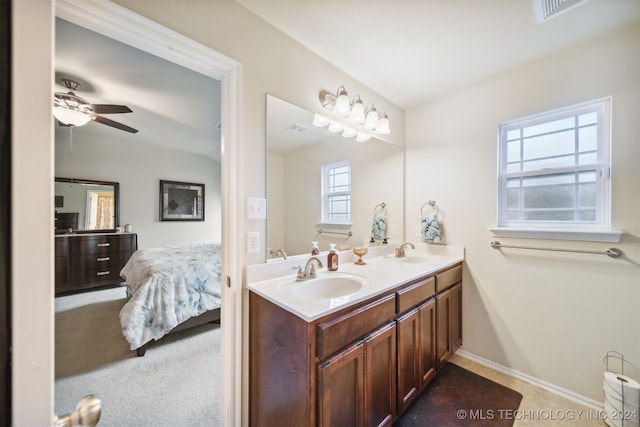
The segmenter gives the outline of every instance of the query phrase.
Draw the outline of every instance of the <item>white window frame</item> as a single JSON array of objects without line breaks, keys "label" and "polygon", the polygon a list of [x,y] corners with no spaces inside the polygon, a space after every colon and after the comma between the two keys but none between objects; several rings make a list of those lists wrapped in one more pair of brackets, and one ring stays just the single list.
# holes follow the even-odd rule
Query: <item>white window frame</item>
[{"label": "white window frame", "polygon": [[[321,195],[322,199],[321,204],[321,219],[319,226],[325,225],[350,227],[352,223],[351,220],[351,183],[352,173],[350,161],[347,160],[328,164],[322,166],[321,171],[322,176],[321,179]],[[349,187],[348,191],[331,191],[329,187],[330,179],[330,174],[336,169],[345,167],[346,165],[349,169]],[[340,197],[343,196],[349,196],[349,217],[344,219],[335,219],[329,218],[331,198],[334,197]]]},{"label": "white window frame", "polygon": [[[607,97],[501,123],[498,127],[498,186],[497,227],[490,229],[496,236],[599,241],[619,241],[621,233],[612,231],[610,214],[611,174],[610,154],[611,150],[611,97]],[[595,163],[574,166],[516,171],[507,171],[507,136],[509,132],[532,126],[594,112],[597,113],[597,151]],[[596,171],[596,215],[594,221],[579,221],[575,220],[555,221],[516,220],[507,218],[507,180],[515,178],[541,177],[559,174],[577,173],[592,170]]]}]

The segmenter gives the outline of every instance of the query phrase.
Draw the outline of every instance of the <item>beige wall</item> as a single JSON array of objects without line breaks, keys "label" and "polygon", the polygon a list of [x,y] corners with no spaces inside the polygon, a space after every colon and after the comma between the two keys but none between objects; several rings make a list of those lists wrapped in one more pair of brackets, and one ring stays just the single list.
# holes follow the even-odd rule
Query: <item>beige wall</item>
[{"label": "beige wall", "polygon": [[[608,350],[618,350],[637,365],[640,361],[640,243],[640,144],[638,140],[640,111],[640,29],[636,26],[490,79],[406,113],[407,182],[406,221],[409,230],[417,223],[420,203],[429,199],[435,200],[442,211],[446,242],[466,247],[466,258],[463,323],[464,349],[479,356],[601,402],[603,357]],[[613,99],[612,170],[612,228],[627,231],[618,246],[625,254],[624,259],[612,259],[605,256],[506,249],[500,252],[488,246],[493,237],[488,228],[496,225],[497,126],[499,122],[610,95]],[[500,239],[506,243],[602,250],[609,247],[609,243]]]}]

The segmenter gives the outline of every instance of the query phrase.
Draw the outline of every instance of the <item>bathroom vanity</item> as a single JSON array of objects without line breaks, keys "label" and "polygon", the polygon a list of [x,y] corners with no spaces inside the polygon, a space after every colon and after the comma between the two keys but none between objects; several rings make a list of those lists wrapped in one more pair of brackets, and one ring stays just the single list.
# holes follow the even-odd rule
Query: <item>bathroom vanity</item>
[{"label": "bathroom vanity", "polygon": [[292,284],[292,278],[278,278],[250,284],[250,425],[331,426],[339,425],[362,426],[392,425],[461,344],[462,257],[404,260],[379,256],[368,261],[365,267],[345,264],[336,278],[344,287],[350,284],[348,277],[361,282],[363,286],[350,294],[318,297],[313,288],[315,280],[326,289],[330,289],[332,273],[327,271],[317,279]]}]

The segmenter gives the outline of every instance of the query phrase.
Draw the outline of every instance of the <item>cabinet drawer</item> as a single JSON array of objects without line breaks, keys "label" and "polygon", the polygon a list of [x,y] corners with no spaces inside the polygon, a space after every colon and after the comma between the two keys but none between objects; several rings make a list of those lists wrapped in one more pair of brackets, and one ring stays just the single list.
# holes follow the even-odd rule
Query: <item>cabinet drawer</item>
[{"label": "cabinet drawer", "polygon": [[71,272],[71,277],[72,285],[93,284],[110,283],[119,283],[124,281],[119,275],[121,268],[118,266],[106,266],[103,268],[88,268]]},{"label": "cabinet drawer", "polygon": [[76,257],[73,260],[74,269],[82,270],[87,269],[98,269],[112,268],[120,270],[125,264],[130,254],[128,253],[117,253],[113,252],[112,253],[85,255]]},{"label": "cabinet drawer", "polygon": [[322,359],[372,331],[395,317],[395,293],[358,309],[352,312],[336,318],[328,322],[322,323],[317,326],[317,356]]},{"label": "cabinet drawer", "polygon": [[445,289],[462,280],[462,266],[458,265],[440,273],[436,274],[436,292],[439,292]]},{"label": "cabinet drawer", "polygon": [[132,237],[128,235],[117,236],[109,235],[100,235],[96,236],[84,236],[71,239],[71,251],[74,255],[103,254],[110,252],[121,252],[132,251]]},{"label": "cabinet drawer", "polygon": [[411,308],[416,306],[435,294],[435,277],[432,277],[400,290],[396,292],[397,296],[397,312],[402,313]]}]

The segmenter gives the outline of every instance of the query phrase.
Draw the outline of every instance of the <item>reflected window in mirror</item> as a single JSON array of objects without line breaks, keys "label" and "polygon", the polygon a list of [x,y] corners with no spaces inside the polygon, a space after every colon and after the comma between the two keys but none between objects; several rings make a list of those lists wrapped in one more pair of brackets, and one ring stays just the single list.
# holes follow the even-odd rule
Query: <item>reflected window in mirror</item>
[{"label": "reflected window in mirror", "polygon": [[93,232],[113,232],[119,226],[119,186],[117,182],[91,180],[85,179],[55,178],[54,233],[80,232],[88,233]]},{"label": "reflected window in mirror", "polygon": [[322,166],[322,223],[347,224],[351,224],[351,166],[349,161],[344,161],[333,163]]}]

